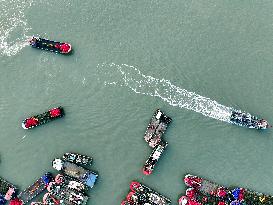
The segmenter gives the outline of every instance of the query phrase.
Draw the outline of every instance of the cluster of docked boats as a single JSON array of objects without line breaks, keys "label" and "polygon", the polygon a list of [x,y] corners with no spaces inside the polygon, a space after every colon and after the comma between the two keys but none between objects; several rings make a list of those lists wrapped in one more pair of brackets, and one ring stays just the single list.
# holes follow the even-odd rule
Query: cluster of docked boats
[{"label": "cluster of docked boats", "polygon": [[89,198],[86,192],[93,187],[98,177],[98,174],[84,167],[91,164],[92,158],[88,156],[74,153],[65,153],[61,159],[54,159],[52,162],[53,169],[54,168],[61,172],[54,177],[50,172],[46,173],[38,179],[32,184],[24,190],[17,195],[16,187],[10,183],[0,178],[0,205],[3,205],[7,200],[11,200],[10,201],[9,205],[22,205],[27,203],[46,190],[47,192],[43,195],[42,201],[32,202],[31,205],[85,205]]},{"label": "cluster of docked boats", "polygon": [[121,205],[167,205],[171,204],[171,200],[160,194],[148,187],[136,181],[132,181],[130,185],[130,190],[128,194],[127,195],[126,199],[122,201]]},{"label": "cluster of docked boats", "polygon": [[189,188],[186,190],[186,194],[179,199],[179,205],[273,205],[273,196],[268,195],[256,192],[243,188],[230,188],[222,186],[203,178],[189,174],[185,176],[184,181],[185,185]]},{"label": "cluster of docked boats", "polygon": [[153,148],[152,152],[148,159],[146,161],[143,168],[143,172],[145,175],[149,175],[153,173],[154,168],[158,161],[160,157],[168,145],[168,143],[162,139],[162,136],[166,130],[168,126],[168,125],[172,120],[171,118],[164,114],[161,110],[157,109],[151,119],[146,130],[144,137],[144,139],[148,144],[151,148]]}]

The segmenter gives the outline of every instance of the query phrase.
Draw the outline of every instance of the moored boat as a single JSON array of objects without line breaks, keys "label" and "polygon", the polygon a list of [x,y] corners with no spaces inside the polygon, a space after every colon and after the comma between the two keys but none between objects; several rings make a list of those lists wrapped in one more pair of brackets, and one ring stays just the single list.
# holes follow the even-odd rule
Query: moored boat
[{"label": "moored boat", "polygon": [[2,178],[0,178],[0,205],[5,204],[6,201],[10,200],[15,196],[17,189],[14,185]]},{"label": "moored boat", "polygon": [[50,193],[46,193],[43,199],[44,203],[49,204],[51,201],[51,204],[57,204],[55,205],[62,203],[60,204],[73,205],[82,205],[86,204],[88,200],[88,196],[84,193],[71,188],[67,185],[63,183],[64,184],[58,184],[55,182],[51,182],[48,187],[47,189],[49,192]]},{"label": "moored boat", "polygon": [[91,188],[93,187],[98,177],[98,174],[82,167],[76,164],[72,163],[68,161],[64,161],[60,159],[54,159],[52,163],[53,168],[57,170],[70,177],[72,177],[78,180],[86,185]]},{"label": "moored boat", "polygon": [[144,166],[143,169],[143,174],[148,175],[152,174],[153,171],[155,166],[157,163],[162,154],[168,145],[168,143],[164,141],[161,141],[153,150],[147,161],[146,161]]},{"label": "moored boat", "polygon": [[21,192],[19,193],[18,198],[22,203],[23,205],[31,200],[46,189],[46,186],[52,181],[52,177],[51,173],[47,173],[45,174],[37,180],[31,185],[27,188]]},{"label": "moored boat", "polygon": [[63,156],[63,160],[78,164],[86,165],[91,164],[93,159],[90,157],[86,155],[83,155],[75,153],[65,153]]},{"label": "moored boat", "polygon": [[231,115],[230,118],[230,122],[237,125],[259,130],[262,129],[266,129],[270,127],[271,127],[267,121],[263,119],[259,119],[258,117],[254,116],[249,113],[244,112],[240,111],[234,110]]},{"label": "moored boat", "polygon": [[37,37],[31,37],[33,38],[29,40],[29,42],[32,47],[41,49],[57,53],[63,54],[67,54],[71,53],[72,49],[72,46],[68,43],[62,42],[58,42],[50,40]]},{"label": "moored boat", "polygon": [[64,116],[64,111],[62,107],[55,107],[57,108],[53,108],[41,114],[35,115],[31,117],[25,119],[22,123],[22,127],[25,129],[30,129],[38,126],[49,122],[56,119],[60,118]]},{"label": "moored boat", "polygon": [[73,190],[75,190],[83,193],[87,192],[88,188],[85,184],[81,182],[76,180],[72,177],[70,177],[66,175],[58,174],[57,176],[56,174],[55,180],[54,178],[55,183],[61,185],[65,185],[69,188]]},{"label": "moored boat", "polygon": [[161,138],[163,134],[166,130],[168,126],[168,125],[172,120],[171,118],[166,115],[159,109],[157,109],[151,119],[146,130],[144,137],[145,141],[149,144],[149,146],[153,148],[159,144],[161,140]]},{"label": "moored boat", "polygon": [[148,187],[138,182],[134,181],[130,183],[130,190],[131,190],[128,194],[125,200],[122,201],[121,205],[139,205],[137,204],[144,205],[167,205],[171,204],[171,200],[164,196],[160,194]]}]

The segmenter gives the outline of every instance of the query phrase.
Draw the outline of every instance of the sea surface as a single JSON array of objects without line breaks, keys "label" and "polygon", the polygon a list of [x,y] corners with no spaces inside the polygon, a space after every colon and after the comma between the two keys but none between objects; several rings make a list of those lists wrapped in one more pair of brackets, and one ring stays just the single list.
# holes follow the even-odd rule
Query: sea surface
[{"label": "sea surface", "polygon": [[[130,181],[136,180],[155,189],[172,200],[173,205],[186,189],[182,180],[187,173],[198,175],[227,186],[240,186],[273,195],[272,177],[273,173],[273,130],[258,131],[232,125],[227,121],[231,108],[244,110],[267,120],[273,124],[273,12],[273,1],[209,1],[197,0],[193,1],[125,0],[79,0],[0,0],[0,156],[0,176],[18,186],[20,190],[24,189],[47,171],[55,173],[51,165],[51,161],[70,151],[90,155],[95,160],[90,169],[99,173],[99,179],[93,189],[89,191],[90,198],[88,205],[120,204],[128,192]],[[152,150],[144,141],[143,136],[150,119],[158,107],[173,119],[163,138],[170,143],[151,176],[143,176],[141,169]],[[25,118],[60,105],[64,107],[66,114],[64,118],[31,130],[22,130],[21,121]],[[72,55],[66,56],[31,48],[26,41],[33,35],[59,41],[65,41],[72,44],[74,51]]]}]

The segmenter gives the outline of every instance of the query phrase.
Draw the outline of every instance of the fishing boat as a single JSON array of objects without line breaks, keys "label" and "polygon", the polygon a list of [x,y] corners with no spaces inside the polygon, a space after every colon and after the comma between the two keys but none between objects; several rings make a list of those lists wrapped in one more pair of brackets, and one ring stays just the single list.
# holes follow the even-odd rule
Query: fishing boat
[{"label": "fishing boat", "polygon": [[189,205],[193,204],[198,205],[216,205],[214,204],[223,205],[228,205],[226,204],[235,205],[242,205],[246,204],[255,205],[273,205],[273,196],[268,195],[261,193],[251,191],[245,188],[230,188],[222,186],[203,178],[189,174],[185,176],[184,180],[185,184],[189,187],[186,191],[186,194],[179,199],[179,205]]},{"label": "fishing boat", "polygon": [[159,109],[157,109],[151,119],[146,130],[144,137],[145,141],[149,144],[149,146],[153,148],[157,146],[160,142],[163,134],[166,130],[168,126],[168,125],[172,120],[171,118],[166,115]]},{"label": "fishing boat", "polygon": [[25,119],[22,123],[22,127],[25,129],[30,129],[36,127],[54,120],[60,118],[64,116],[64,111],[62,107],[55,107],[57,108],[53,108],[41,114],[35,115],[31,117]]},{"label": "fishing boat", "polygon": [[32,37],[29,41],[30,45],[35,48],[36,48],[53,52],[63,54],[67,54],[71,53],[72,49],[72,46],[68,43],[62,42],[58,42],[50,40],[37,37]]},{"label": "fishing boat", "polygon": [[48,187],[47,189],[49,192],[43,197],[43,201],[45,204],[49,204],[50,201],[52,205],[53,204],[59,205],[61,201],[61,204],[72,205],[84,205],[86,204],[88,200],[88,196],[84,193],[76,190],[74,189],[70,189],[72,188],[65,184],[58,184],[55,182],[51,182]]},{"label": "fishing boat", "polygon": [[69,188],[73,190],[77,190],[76,191],[84,193],[88,191],[88,190],[87,186],[83,183],[74,179],[74,178],[60,174],[56,175],[56,176],[54,180],[55,183],[59,185],[65,185]]},{"label": "fishing boat", "polygon": [[52,161],[52,164],[53,168],[57,170],[70,177],[74,178],[79,181],[91,188],[93,187],[98,177],[98,174],[82,167],[76,164],[72,163],[68,161],[64,161],[60,159],[57,158]]},{"label": "fishing boat", "polygon": [[45,174],[37,180],[31,185],[27,188],[21,192],[19,193],[18,198],[22,203],[23,205],[31,200],[46,189],[46,186],[52,181],[52,177],[51,173],[47,173]]},{"label": "fishing boat", "polygon": [[144,205],[167,205],[171,204],[171,200],[164,196],[160,194],[148,187],[138,182],[134,181],[130,183],[130,191],[127,196],[125,200],[122,201],[121,205],[139,205],[137,204]]},{"label": "fishing boat", "polygon": [[242,126],[254,129],[258,129],[258,130],[262,129],[266,129],[270,127],[271,127],[267,121],[263,119],[259,119],[259,118],[248,113],[240,111],[232,111],[230,118],[231,123],[241,126]]},{"label": "fishing boat", "polygon": [[78,164],[86,165],[91,164],[93,159],[90,157],[86,155],[83,155],[75,153],[65,153],[62,158],[63,158],[63,160]]},{"label": "fishing boat", "polygon": [[5,202],[12,199],[16,194],[17,189],[14,185],[2,178],[0,178],[0,205],[5,204]]},{"label": "fishing boat", "polygon": [[153,171],[155,166],[157,163],[160,157],[168,145],[168,143],[164,141],[161,141],[153,150],[147,161],[146,161],[144,166],[143,169],[143,174],[148,175],[152,174]]}]

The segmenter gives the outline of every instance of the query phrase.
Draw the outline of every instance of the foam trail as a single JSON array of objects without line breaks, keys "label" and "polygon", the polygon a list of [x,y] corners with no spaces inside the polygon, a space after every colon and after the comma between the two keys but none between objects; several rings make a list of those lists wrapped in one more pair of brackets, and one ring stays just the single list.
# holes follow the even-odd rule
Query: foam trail
[{"label": "foam trail", "polygon": [[99,70],[103,70],[104,74],[107,74],[106,79],[110,79],[111,81],[106,80],[104,85],[114,85],[125,86],[129,88],[136,93],[160,98],[172,106],[176,106],[181,108],[185,108],[202,114],[209,117],[223,121],[230,122],[231,113],[233,109],[231,107],[227,107],[220,104],[215,101],[184,89],[174,85],[169,81],[165,79],[157,79],[151,76],[144,75],[137,68],[125,64],[117,65],[113,63],[109,64],[104,63],[104,64],[98,66]]},{"label": "foam trail", "polygon": [[28,45],[27,40],[30,37],[26,35],[30,29],[31,29],[27,22],[24,11],[32,6],[33,0],[0,0],[0,56],[11,56],[17,54],[24,46]]}]

